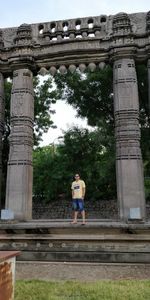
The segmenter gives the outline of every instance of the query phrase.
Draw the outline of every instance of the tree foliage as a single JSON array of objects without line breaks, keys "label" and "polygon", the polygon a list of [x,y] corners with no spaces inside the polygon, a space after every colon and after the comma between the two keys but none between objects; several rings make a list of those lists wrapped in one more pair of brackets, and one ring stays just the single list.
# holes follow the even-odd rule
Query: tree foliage
[{"label": "tree foliage", "polygon": [[67,174],[66,157],[62,155],[59,151],[59,150],[61,146],[50,145],[45,147],[35,149],[33,153],[33,164],[34,168],[33,185],[33,194],[36,199],[36,197],[40,197],[43,199],[47,202],[55,200],[58,200],[59,196],[65,193],[69,194],[68,188],[69,176],[68,172]]},{"label": "tree foliage", "polygon": [[[68,73],[64,75],[57,74],[55,79],[61,98],[66,100],[67,102],[75,107],[77,111],[77,114],[81,117],[87,117],[88,124],[92,126],[98,126],[99,129],[103,129],[107,138],[108,143],[114,148],[114,140],[112,137],[114,134],[114,125],[113,102],[113,98],[112,71],[111,67],[107,67],[102,70],[97,71],[92,73],[88,72],[83,76],[80,72],[76,72],[73,76]],[[138,65],[136,66],[138,82],[139,98],[140,110],[139,119],[141,134],[141,146],[144,165],[144,173],[146,178],[150,176],[150,138],[149,140],[150,132],[150,109],[148,106],[148,81],[147,66],[143,65]],[[148,195],[150,192],[150,186],[149,188]],[[107,158],[110,159],[111,155]]]},{"label": "tree foliage", "polygon": [[[50,127],[55,127],[52,120],[52,116],[55,112],[55,110],[52,110],[51,107],[52,104],[55,104],[58,99],[58,95],[57,91],[54,87],[52,77],[50,77],[42,82],[39,76],[37,76],[33,78],[34,97],[34,144],[37,145],[41,142],[43,133],[47,132]],[[4,137],[9,135],[10,131],[10,102],[11,94],[12,82],[7,80],[5,82],[5,126]]]},{"label": "tree foliage", "polygon": [[[64,75],[56,74],[55,79],[56,88],[52,90],[52,82],[51,77],[40,86],[37,77],[34,82],[35,88],[35,145],[38,145],[43,133],[47,131],[49,127],[53,125],[51,117],[51,104],[60,99],[66,101],[76,109],[77,115],[82,118],[86,117],[89,125],[93,126],[93,131],[76,127],[70,129],[64,133],[64,143],[56,146],[54,151],[54,145],[34,150],[34,194],[41,194],[47,201],[56,200],[58,196],[65,193],[67,197],[71,197],[70,188],[74,173],[79,172],[87,185],[87,194],[89,198],[95,200],[115,198],[116,194],[115,163],[115,149],[114,126],[113,99],[113,76],[111,67],[107,67],[102,70],[81,74],[79,71],[73,74],[68,73]],[[145,65],[137,66],[140,109],[141,144],[145,171],[145,176],[150,177],[150,117],[148,111],[148,88],[147,69]],[[9,125],[9,118],[7,103],[6,104],[6,120]],[[6,132],[6,141],[9,134],[9,126]],[[8,95],[9,95],[10,84],[7,88]]]},{"label": "tree foliage", "polygon": [[55,110],[52,110],[51,107],[52,104],[55,104],[58,99],[58,95],[57,91],[54,87],[52,77],[50,77],[41,84],[40,82],[40,78],[39,77],[35,77],[33,82],[34,88],[34,104],[35,102],[34,109],[34,143],[35,145],[39,145],[39,144],[42,139],[42,135],[48,131],[50,127],[54,128],[56,127],[53,122],[52,120],[52,116],[55,112]]},{"label": "tree foliage", "polygon": [[110,129],[113,125],[114,121],[113,114],[113,101],[112,96],[113,90],[112,71],[111,67],[107,67],[102,70],[98,70],[94,72],[88,72],[83,75],[82,73],[78,72],[71,74],[69,72],[64,75],[57,74],[55,77],[55,82],[57,86],[59,93],[59,97],[63,100],[67,101],[67,103],[71,105],[76,109],[78,116],[82,117],[86,117],[89,125],[101,127],[106,126]]},{"label": "tree foliage", "polygon": [[145,176],[149,176],[150,177],[150,132],[150,109],[148,106],[148,80],[147,67],[144,65],[140,65],[138,66],[137,66],[138,86],[139,95],[140,113],[140,119],[141,139],[141,146],[144,164],[145,174]]},{"label": "tree foliage", "polygon": [[[111,143],[104,129],[95,129],[94,131],[90,131],[87,129],[81,129],[74,127],[66,132],[64,138],[64,143],[63,152],[67,155],[68,163],[68,173],[72,170],[73,174],[74,174],[79,172],[86,182],[87,186],[87,194],[90,199],[105,199],[114,198],[116,195],[115,167],[115,153],[113,145],[114,145],[113,140]],[[114,139],[114,137],[111,138]]]},{"label": "tree foliage", "polygon": [[64,143],[56,146],[56,152],[52,151],[52,146],[42,148],[35,150],[34,155],[34,193],[37,194],[42,192],[47,201],[56,200],[60,194],[64,194],[68,197],[71,197],[71,192],[70,187],[75,173],[79,172],[86,183],[87,187],[87,192],[88,198],[95,200],[116,198],[115,168],[115,151],[110,147],[106,137],[103,132],[98,129],[91,131],[87,129],[82,129],[75,126],[64,133]]}]

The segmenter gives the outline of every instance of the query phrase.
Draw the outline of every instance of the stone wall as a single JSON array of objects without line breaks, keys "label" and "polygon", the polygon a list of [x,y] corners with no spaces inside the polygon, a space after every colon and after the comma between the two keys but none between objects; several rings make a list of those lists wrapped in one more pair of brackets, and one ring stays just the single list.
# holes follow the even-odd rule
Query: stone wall
[{"label": "stone wall", "polygon": [[[52,203],[43,205],[39,200],[35,202],[33,202],[33,219],[68,219],[72,218],[72,205],[70,200],[62,200],[61,198],[61,200],[53,202]],[[87,218],[94,219],[117,219],[118,217],[118,211],[117,204],[116,200],[109,200],[93,201],[85,200],[85,206],[86,214]]]},{"label": "stone wall", "polygon": [[[72,218],[72,208],[71,201],[69,200],[63,199],[65,200],[61,200],[53,202],[44,205],[40,200],[36,201],[33,202],[33,219],[68,219]],[[119,219],[118,209],[116,200],[107,200],[93,201],[85,200],[85,205],[86,217],[90,219]],[[146,206],[146,215],[147,219],[150,219],[150,201],[147,201]]]}]

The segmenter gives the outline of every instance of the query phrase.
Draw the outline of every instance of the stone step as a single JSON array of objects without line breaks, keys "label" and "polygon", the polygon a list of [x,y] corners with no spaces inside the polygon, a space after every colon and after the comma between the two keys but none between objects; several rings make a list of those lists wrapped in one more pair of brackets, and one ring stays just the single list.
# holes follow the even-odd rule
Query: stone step
[{"label": "stone step", "polygon": [[61,251],[56,252],[56,251],[52,252],[42,251],[38,252],[34,251],[23,251],[21,256],[17,260],[24,261],[38,261],[65,262],[88,262],[109,263],[150,263],[150,256],[149,252],[145,253],[137,252],[104,252],[106,251],[101,252],[95,251],[96,252],[91,251],[85,252],[87,251],[65,251],[61,252]]},{"label": "stone step", "polygon": [[139,235],[135,234],[130,235],[128,234],[94,234],[96,235],[88,234],[80,234],[82,235],[76,234],[29,234],[0,234],[0,240],[47,240],[64,240],[71,241],[71,240],[75,241],[79,240],[80,241],[90,241],[88,242],[97,241],[144,241],[150,241],[150,237],[149,233],[147,234],[143,234]]},{"label": "stone step", "polygon": [[47,220],[47,222],[38,221],[22,222],[8,221],[10,222],[0,222],[0,234],[8,233],[11,234],[66,234],[70,235],[79,234],[89,234],[93,235],[102,234],[138,234],[142,233],[148,234],[150,231],[150,222],[142,223],[126,223],[118,221],[102,221],[98,220],[96,221],[88,220],[88,222],[84,227],[80,223],[73,225],[68,221],[63,220],[59,222],[55,220],[56,221]]},{"label": "stone step", "polygon": [[25,261],[29,260],[33,261],[37,260],[42,261],[67,261],[100,262],[111,263],[115,262],[138,263],[150,263],[150,223],[140,224],[129,224],[118,222],[94,222],[90,221],[86,226],[76,225],[72,225],[67,222],[39,222],[41,223],[36,222],[9,224],[3,224],[0,227],[0,251],[17,250],[22,252],[18,259]]}]

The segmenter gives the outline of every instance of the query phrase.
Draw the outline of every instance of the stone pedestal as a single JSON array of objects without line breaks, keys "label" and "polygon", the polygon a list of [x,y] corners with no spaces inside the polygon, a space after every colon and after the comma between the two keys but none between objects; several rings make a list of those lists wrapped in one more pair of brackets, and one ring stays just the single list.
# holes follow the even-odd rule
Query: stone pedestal
[{"label": "stone pedestal", "polygon": [[134,59],[118,59],[114,64],[114,103],[115,123],[116,145],[116,162],[117,184],[117,189],[118,199],[120,211],[120,218],[126,220],[130,219],[134,219],[143,220],[145,217],[145,207],[144,184],[143,170],[140,143],[139,114],[139,109],[138,92],[136,72],[135,68]]},{"label": "stone pedestal", "polygon": [[32,218],[32,176],[32,159],[33,137],[33,128],[34,106],[33,88],[32,79],[32,74],[30,70],[26,69],[15,70],[13,76],[13,82],[11,100],[11,124],[10,145],[10,149],[8,165],[7,180],[6,203],[6,208],[14,212],[14,218],[21,220],[27,220]]}]

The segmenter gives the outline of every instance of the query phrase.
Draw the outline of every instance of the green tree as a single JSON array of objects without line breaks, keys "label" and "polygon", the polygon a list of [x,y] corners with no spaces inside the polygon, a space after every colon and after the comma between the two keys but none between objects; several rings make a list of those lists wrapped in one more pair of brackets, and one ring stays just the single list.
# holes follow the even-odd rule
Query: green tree
[{"label": "green tree", "polygon": [[33,153],[33,164],[34,168],[33,179],[33,191],[34,197],[40,197],[45,200],[44,201],[48,202],[51,201],[58,200],[59,196],[67,192],[68,178],[66,162],[65,156],[63,156],[59,150],[61,148],[60,144],[59,146],[50,145],[45,147],[35,149]]},{"label": "green tree", "polygon": [[[115,168],[115,150],[113,146],[114,144],[107,135],[106,131],[103,129],[95,129],[94,131],[90,131],[87,129],[82,129],[77,127],[73,127],[73,128],[67,131],[64,136],[64,144],[61,150],[62,150],[64,155],[66,154],[68,161],[66,165],[68,168],[68,173],[73,175],[79,172],[86,182],[87,186],[87,194],[90,199],[105,199],[116,198],[116,191]],[[111,138],[114,139],[114,137]]]},{"label": "green tree", "polygon": [[57,145],[55,154],[52,150],[53,150],[52,146],[34,150],[34,191],[35,195],[42,194],[47,201],[56,200],[59,194],[65,194],[68,199],[71,195],[70,187],[73,177],[76,172],[80,173],[82,177],[86,182],[87,186],[87,198],[95,200],[116,198],[115,169],[114,158],[115,152],[112,148],[112,143],[108,143],[106,134],[98,129],[90,132],[88,129],[81,129],[77,127],[73,127],[64,133],[64,140],[63,144]]},{"label": "green tree", "polygon": [[[68,73],[64,75],[57,74],[55,79],[61,98],[66,100],[67,102],[75,107],[79,116],[83,117],[87,117],[88,124],[92,126],[98,126],[99,129],[104,129],[107,134],[109,145],[112,141],[112,149],[114,146],[114,140],[112,137],[114,134],[114,124],[113,103],[113,99],[112,70],[110,66],[92,73],[90,72],[85,73],[84,75],[78,72],[72,75]],[[144,172],[146,177],[150,177],[150,138],[149,140],[150,132],[150,117],[148,105],[148,81],[147,66],[143,65],[136,65],[137,73],[139,94],[140,114],[139,118],[141,133],[141,146],[144,165]],[[111,156],[107,159],[111,159]]]},{"label": "green tree", "polygon": [[[52,104],[55,104],[58,99],[58,94],[56,88],[54,88],[53,81],[52,77],[50,77],[41,83],[40,78],[41,77],[37,76],[33,78],[34,96],[34,144],[38,146],[42,139],[42,137],[43,133],[47,132],[50,127],[55,127],[52,120],[52,116],[55,112],[55,110],[52,110],[51,107]],[[5,83],[5,128],[4,135],[8,136],[10,131],[9,129],[10,125],[10,103],[11,93],[12,83],[10,80],[6,80]]]},{"label": "green tree", "polygon": [[52,116],[55,112],[55,110],[52,110],[51,107],[52,104],[55,104],[58,99],[58,95],[57,91],[54,87],[53,81],[51,76],[41,84],[40,82],[40,78],[37,76],[38,77],[34,77],[33,86],[34,84],[34,104],[35,102],[34,109],[34,144],[38,146],[41,141],[42,141],[42,137],[43,133],[46,133],[50,127],[55,128],[56,128],[52,120]]},{"label": "green tree", "polygon": [[[59,98],[66,101],[76,109],[78,116],[83,117],[87,117],[89,126],[95,126],[95,130],[90,132],[86,129],[72,128],[64,133],[64,144],[57,146],[57,152],[52,154],[51,148],[41,150],[37,149],[34,158],[34,193],[43,193],[48,202],[51,199],[56,199],[59,193],[67,192],[69,197],[70,190],[68,190],[68,182],[71,183],[73,174],[79,171],[87,184],[89,197],[96,199],[112,198],[116,195],[115,172],[115,152],[114,125],[113,102],[113,88],[112,71],[111,67],[107,67],[102,70],[82,74],[79,72],[72,74],[68,73],[64,75],[57,74],[55,77],[56,90],[52,90],[52,82],[50,78],[45,82],[43,88],[37,87],[37,83],[35,82],[36,87],[35,92],[35,135],[36,133],[35,143],[37,146],[43,132],[53,125],[49,116],[49,112],[50,104],[54,102]],[[148,93],[147,70],[145,66],[137,66],[137,71],[139,88],[140,110],[140,125],[142,136],[141,143],[145,169],[145,174],[149,174],[150,166],[150,144],[149,135],[150,121],[148,113]],[[45,99],[49,100],[46,103]]]},{"label": "green tree", "polygon": [[150,138],[149,140],[150,132],[150,117],[148,103],[148,82],[147,67],[144,65],[139,65],[137,66],[138,86],[139,95],[140,113],[140,119],[141,139],[141,145],[143,158],[144,162],[145,170],[145,175],[150,177]]},{"label": "green tree", "polygon": [[[88,72],[83,75],[79,71],[72,75],[73,74],[68,73],[64,75],[57,74],[55,78],[55,82],[57,86],[59,94],[59,98],[66,101],[76,109],[78,116],[83,117],[87,117],[89,126],[97,126],[95,130],[90,132],[86,129],[72,128],[64,133],[64,146],[58,147],[59,159],[57,155],[57,163],[60,158],[62,168],[59,168],[59,179],[54,181],[58,184],[60,179],[65,183],[62,189],[67,190],[67,181],[71,182],[73,174],[79,171],[87,184],[88,190],[87,190],[89,198],[97,199],[112,198],[116,197],[115,163],[115,150],[114,127],[113,100],[112,71],[111,67],[106,68],[92,73]],[[150,124],[148,112],[148,92],[147,71],[145,66],[137,66],[137,70],[139,89],[140,111],[140,124],[142,135],[141,144],[144,161],[145,171],[147,173],[149,169],[150,155],[148,135],[149,137],[149,124]],[[66,171],[62,171],[64,167]]]},{"label": "green tree", "polygon": [[101,127],[106,126],[110,129],[114,126],[113,107],[113,99],[112,95],[113,91],[112,68],[108,66],[102,70],[97,70],[94,72],[88,72],[84,74],[80,72],[75,72],[73,75],[69,72],[64,75],[57,74],[55,77],[55,82],[57,86],[59,93],[59,98],[66,101],[76,109],[78,116],[82,117],[86,117],[89,125]]},{"label": "green tree", "polygon": [[144,165],[145,186],[145,192],[147,201],[148,200],[150,200],[150,137],[150,113],[148,101],[148,83],[147,66],[143,65],[138,65],[137,68],[138,81],[139,93],[140,113],[140,118],[141,138],[141,146]]},{"label": "green tree", "polygon": [[[98,70],[94,72],[88,72],[84,74],[77,72],[73,74],[68,73],[64,75],[58,74],[55,76],[55,80],[59,92],[59,96],[61,99],[66,101],[76,109],[78,116],[83,117],[87,117],[88,124],[92,126],[105,127],[110,135],[114,134],[114,124],[113,101],[113,77],[112,68],[108,66],[102,70]],[[147,135],[149,134],[150,122],[150,118],[148,106],[148,80],[147,67],[144,65],[137,65],[138,88],[139,90],[140,114],[140,126],[142,134],[142,145],[143,155],[145,156],[147,150],[145,151],[149,146],[147,148]]]}]

